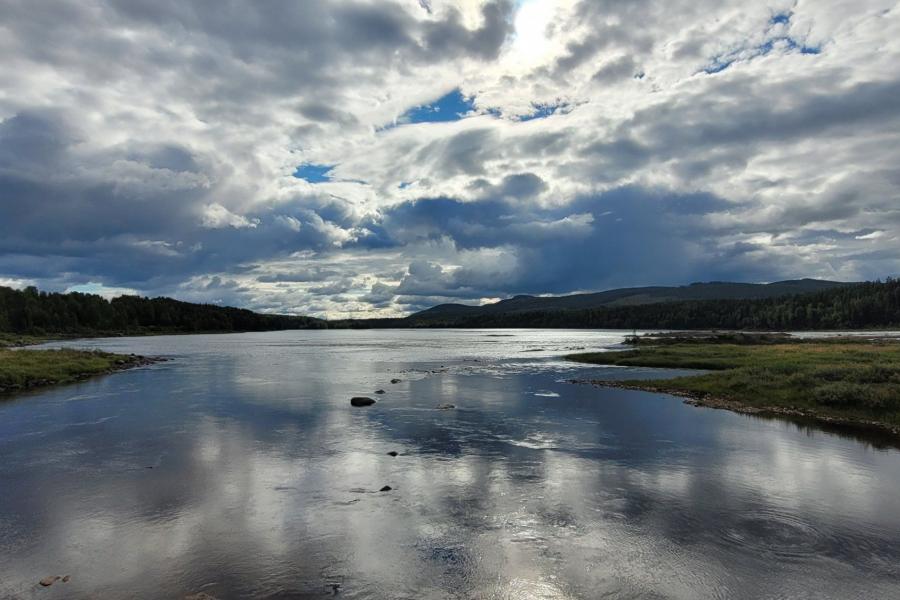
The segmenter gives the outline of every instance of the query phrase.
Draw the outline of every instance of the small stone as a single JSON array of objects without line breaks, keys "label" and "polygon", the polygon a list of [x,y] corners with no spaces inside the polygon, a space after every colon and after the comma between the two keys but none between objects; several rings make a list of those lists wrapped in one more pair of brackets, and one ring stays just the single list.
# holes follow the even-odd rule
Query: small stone
[{"label": "small stone", "polygon": [[44,587],[48,587],[52,585],[57,581],[60,580],[60,576],[56,575],[52,575],[54,576],[49,576],[42,578],[39,582],[40,585]]},{"label": "small stone", "polygon": [[378,491],[383,492],[391,491],[392,489],[390,486],[386,485],[383,487]]},{"label": "small stone", "polygon": [[381,389],[374,391],[375,394],[384,394],[386,393],[385,390]]},{"label": "small stone", "polygon": [[398,452],[394,451],[391,451],[386,454],[392,457],[394,457],[398,456]]},{"label": "small stone", "polygon": [[361,407],[370,406],[376,403],[376,400],[366,397],[353,397],[350,401],[352,406]]},{"label": "small stone", "polygon": [[392,379],[391,379],[390,383],[393,384],[397,384],[401,382],[401,380],[396,378]]},{"label": "small stone", "polygon": [[439,410],[447,410],[456,409],[455,405],[448,403],[442,403],[444,404],[439,404],[436,408]]},{"label": "small stone", "polygon": [[70,575],[64,575],[61,580],[63,583],[67,583],[70,581],[71,577]]}]

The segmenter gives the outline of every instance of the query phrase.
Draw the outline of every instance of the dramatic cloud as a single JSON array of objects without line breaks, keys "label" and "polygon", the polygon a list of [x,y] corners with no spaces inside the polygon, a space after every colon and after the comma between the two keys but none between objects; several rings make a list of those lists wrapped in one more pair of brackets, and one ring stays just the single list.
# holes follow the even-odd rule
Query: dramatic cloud
[{"label": "dramatic cloud", "polygon": [[126,291],[240,305],[261,310],[328,315],[397,315],[446,300],[477,302],[519,293],[553,293],[709,279],[766,280],[803,275],[856,280],[900,272],[900,9],[892,2],[795,1],[729,2],[566,0],[354,0],[226,3],[201,0],[0,0],[0,262],[0,283],[114,293]]}]

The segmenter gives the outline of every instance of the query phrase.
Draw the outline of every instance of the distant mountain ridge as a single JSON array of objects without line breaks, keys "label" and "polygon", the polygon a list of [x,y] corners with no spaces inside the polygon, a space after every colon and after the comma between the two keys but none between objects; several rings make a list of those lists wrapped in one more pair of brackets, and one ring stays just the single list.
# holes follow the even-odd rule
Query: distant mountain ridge
[{"label": "distant mountain ridge", "polygon": [[635,306],[659,303],[698,300],[753,300],[819,292],[840,287],[855,285],[855,282],[842,282],[806,278],[795,280],[788,280],[764,284],[752,283],[718,282],[693,283],[685,286],[658,286],[623,288],[593,293],[586,293],[558,296],[542,296],[520,295],[490,304],[477,306],[450,303],[438,305],[411,315],[406,319],[420,323],[433,323],[445,320],[492,315],[541,311],[581,310],[609,307]]}]

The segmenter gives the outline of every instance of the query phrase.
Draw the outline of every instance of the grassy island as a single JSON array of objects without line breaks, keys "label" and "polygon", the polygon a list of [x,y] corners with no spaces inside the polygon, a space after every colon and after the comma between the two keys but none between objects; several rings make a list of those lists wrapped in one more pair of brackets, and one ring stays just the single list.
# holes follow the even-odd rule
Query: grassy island
[{"label": "grassy island", "polygon": [[0,394],[59,384],[72,383],[89,377],[149,364],[156,360],[134,355],[123,355],[97,351],[65,349],[53,350],[11,349],[0,347]]},{"label": "grassy island", "polygon": [[809,417],[826,422],[877,427],[900,435],[900,342],[888,340],[857,340],[844,338],[827,340],[801,340],[782,335],[716,334],[704,335],[632,337],[631,350],[570,355],[571,360],[593,364],[706,370],[711,372],[696,375],[664,379],[611,382],[594,380],[589,383],[675,394],[686,397],[691,404],[723,408],[748,413],[765,413]]}]

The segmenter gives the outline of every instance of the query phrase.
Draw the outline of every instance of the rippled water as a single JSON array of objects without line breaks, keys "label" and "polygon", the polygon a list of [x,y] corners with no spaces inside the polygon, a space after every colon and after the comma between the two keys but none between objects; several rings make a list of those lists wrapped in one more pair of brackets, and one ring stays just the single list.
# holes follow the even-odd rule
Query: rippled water
[{"label": "rippled water", "polygon": [[[651,376],[653,371],[578,366],[558,358],[568,352],[606,347],[622,341],[621,332],[529,331],[332,331],[88,340],[73,345],[172,357],[169,363],[0,402],[0,598],[179,598],[202,591],[217,598],[542,598],[900,598],[900,453],[895,449],[794,424],[690,407],[669,396],[568,384],[570,378]],[[348,397],[385,389],[373,408],[351,408]],[[42,589],[36,582],[49,574],[72,575],[71,581]],[[440,403],[453,403],[455,410],[435,410]]]}]

